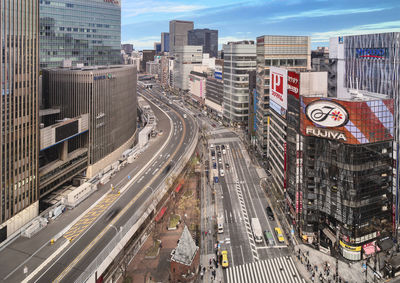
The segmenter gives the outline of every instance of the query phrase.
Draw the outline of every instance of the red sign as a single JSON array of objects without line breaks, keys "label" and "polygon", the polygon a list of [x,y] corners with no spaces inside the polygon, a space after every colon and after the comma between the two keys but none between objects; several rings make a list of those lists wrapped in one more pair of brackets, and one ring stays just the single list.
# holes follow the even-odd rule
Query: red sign
[{"label": "red sign", "polygon": [[275,73],[272,73],[272,94],[277,97],[277,98],[283,102],[283,76],[279,74]]},{"label": "red sign", "polygon": [[257,44],[260,43],[264,43],[264,35],[263,37],[257,38]]},{"label": "red sign", "polygon": [[297,73],[293,71],[288,71],[288,84],[287,93],[294,96],[298,99],[299,97],[300,89],[299,91],[300,85],[300,81],[299,83],[300,77],[299,73]]}]

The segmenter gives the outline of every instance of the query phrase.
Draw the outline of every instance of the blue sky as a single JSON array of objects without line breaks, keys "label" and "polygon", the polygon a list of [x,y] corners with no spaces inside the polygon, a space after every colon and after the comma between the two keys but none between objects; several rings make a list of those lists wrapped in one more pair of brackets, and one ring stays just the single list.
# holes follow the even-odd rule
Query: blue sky
[{"label": "blue sky", "polygon": [[263,0],[236,1],[232,0],[193,0],[189,1],[181,0],[122,0],[122,43],[133,43],[136,49],[152,49],[154,41],[160,41],[160,33],[169,31],[169,21],[174,19],[194,21],[195,28],[207,28],[219,30],[219,42],[220,46],[228,41],[244,39],[254,39],[261,35],[308,35],[312,37],[312,48],[329,45],[329,37],[344,35],[400,31],[400,0]]}]

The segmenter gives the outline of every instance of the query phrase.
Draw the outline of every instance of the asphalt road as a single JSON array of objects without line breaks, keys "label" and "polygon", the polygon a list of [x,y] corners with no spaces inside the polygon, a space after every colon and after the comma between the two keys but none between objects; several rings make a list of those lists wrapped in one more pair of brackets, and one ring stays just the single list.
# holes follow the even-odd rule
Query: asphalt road
[{"label": "asphalt road", "polygon": [[[194,137],[194,131],[197,129],[192,118],[189,116],[185,120],[179,113],[183,112],[174,104],[167,104],[162,107],[172,119],[174,126],[173,133],[170,141],[166,147],[161,151],[159,155],[142,174],[120,198],[110,207],[108,211],[98,218],[94,224],[82,235],[71,243],[64,252],[35,278],[33,282],[49,282],[56,279],[62,282],[73,282],[95,258],[102,249],[115,235],[117,229],[125,224],[128,219],[137,211],[144,200],[150,197],[159,184],[165,181],[166,174],[165,168],[169,163],[173,166],[178,163],[190,144],[191,139]],[[151,93],[156,97],[162,96],[160,89],[154,87],[152,91],[140,89],[138,91],[146,97]],[[108,223],[113,220],[106,218],[110,212],[114,211],[118,212],[115,217],[119,219],[112,225],[116,228],[115,230]],[[132,201],[139,193],[144,188],[146,188],[139,198],[134,201]],[[111,183],[117,184],[120,180],[111,179]],[[177,111],[171,111],[172,108]],[[152,155],[147,158],[151,159]]]},{"label": "asphalt road", "polygon": [[[278,257],[289,254],[289,250],[285,244],[279,243],[274,232],[274,227],[279,227],[279,223],[274,220],[269,220],[266,213],[266,207],[270,205],[265,193],[260,186],[260,180],[256,168],[247,154],[245,147],[240,141],[236,134],[230,131],[220,131],[221,127],[206,127],[214,131],[210,137],[209,144],[214,143],[214,149],[216,153],[216,160],[212,161],[211,151],[209,151],[210,168],[213,168],[213,163],[216,162],[219,179],[219,183],[214,184],[217,194],[219,208],[217,217],[224,217],[224,232],[218,235],[218,239],[221,243],[221,249],[228,251],[229,263],[230,267],[256,261]],[[258,217],[263,231],[267,230],[271,232],[274,238],[274,245],[267,244],[264,238],[262,243],[254,243],[251,227],[251,218]],[[218,150],[216,150],[216,145],[229,145],[229,150],[226,148],[226,154],[221,153],[221,163],[218,162]],[[224,176],[220,175],[220,168],[224,169]],[[212,141],[217,141],[222,139],[226,141],[217,143]],[[208,119],[201,119],[206,123],[210,123]],[[226,168],[225,163],[228,163],[230,168]]]}]

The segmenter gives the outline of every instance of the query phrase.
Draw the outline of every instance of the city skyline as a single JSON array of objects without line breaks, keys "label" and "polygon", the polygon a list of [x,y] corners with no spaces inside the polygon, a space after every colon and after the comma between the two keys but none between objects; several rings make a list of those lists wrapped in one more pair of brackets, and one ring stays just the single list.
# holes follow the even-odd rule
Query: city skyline
[{"label": "city skyline", "polygon": [[333,2],[322,0],[306,0],[272,1],[260,1],[256,0],[244,1],[234,1],[230,0],[214,1],[207,0],[190,2],[181,0],[161,1],[154,0],[146,1],[125,0],[122,4],[122,43],[133,43],[136,50],[153,49],[153,43],[160,40],[161,32],[168,32],[169,21],[174,19],[194,21],[194,28],[204,28],[217,29],[219,33],[219,49],[223,48],[221,44],[231,41],[246,39],[255,40],[256,36],[267,35],[302,35],[311,36],[311,45],[313,50],[318,46],[329,46],[329,37],[341,35],[376,33],[400,31],[400,21],[397,16],[400,11],[400,5],[399,1],[391,0],[378,2],[369,0],[365,1],[357,0],[351,2],[342,0]]}]

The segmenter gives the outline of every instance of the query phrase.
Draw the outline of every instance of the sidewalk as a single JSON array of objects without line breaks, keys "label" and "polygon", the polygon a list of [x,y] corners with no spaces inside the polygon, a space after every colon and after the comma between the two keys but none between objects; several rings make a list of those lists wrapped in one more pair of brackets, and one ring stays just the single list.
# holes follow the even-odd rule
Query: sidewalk
[{"label": "sidewalk", "polygon": [[[336,272],[336,259],[331,256],[314,249],[306,245],[302,244],[295,246],[295,253],[292,256],[297,268],[304,279],[305,278],[308,282],[335,282]],[[365,269],[361,266],[366,261],[362,261],[351,263],[347,263],[339,260],[339,282],[357,283],[361,282],[365,282]],[[368,282],[373,282],[373,271],[368,267]],[[312,276],[314,272],[314,281],[312,281]],[[321,275],[322,280],[320,280],[320,273]],[[377,280],[377,282],[383,282],[378,280]],[[309,265],[307,268],[307,262]]]}]

